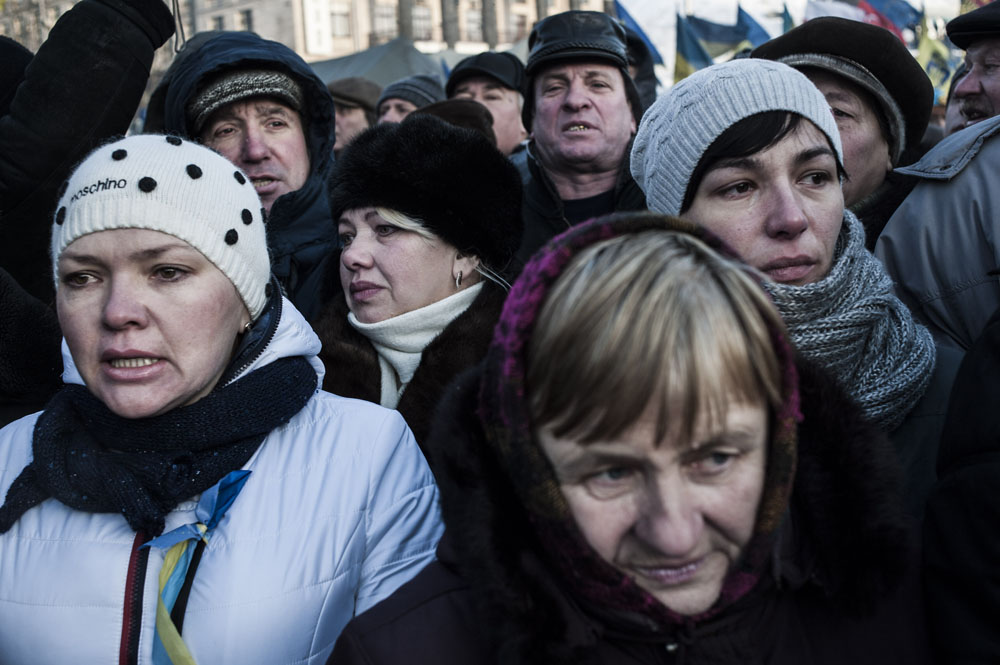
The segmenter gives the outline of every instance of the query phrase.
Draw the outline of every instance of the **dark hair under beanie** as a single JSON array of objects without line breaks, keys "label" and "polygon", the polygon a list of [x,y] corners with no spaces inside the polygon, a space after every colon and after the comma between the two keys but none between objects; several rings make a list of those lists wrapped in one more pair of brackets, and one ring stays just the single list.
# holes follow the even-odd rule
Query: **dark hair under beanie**
[{"label": "dark hair under beanie", "polygon": [[7,115],[12,101],[19,85],[23,79],[25,70],[33,57],[32,52],[16,41],[0,34],[0,117]]},{"label": "dark hair under beanie", "polygon": [[331,214],[335,223],[345,210],[369,207],[384,207],[403,213],[420,221],[431,231],[462,252],[476,255],[490,268],[503,271],[519,245],[522,231],[521,204],[521,181],[516,167],[479,132],[452,125],[434,116],[412,114],[400,123],[385,123],[366,130],[355,138],[340,155],[330,187]]}]

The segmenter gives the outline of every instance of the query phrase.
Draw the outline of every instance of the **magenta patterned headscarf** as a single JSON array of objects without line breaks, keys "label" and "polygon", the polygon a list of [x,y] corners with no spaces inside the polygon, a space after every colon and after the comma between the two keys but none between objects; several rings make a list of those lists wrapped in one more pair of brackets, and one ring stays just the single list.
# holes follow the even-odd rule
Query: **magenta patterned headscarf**
[{"label": "magenta patterned headscarf", "polygon": [[716,237],[701,228],[676,218],[650,213],[624,213],[580,224],[553,239],[531,259],[510,291],[485,362],[479,398],[479,414],[487,438],[524,507],[544,551],[564,586],[588,603],[614,611],[639,614],[662,627],[706,619],[745,595],[763,575],[787,507],[795,473],[797,423],[801,420],[797,376],[790,342],[775,329],[771,332],[782,373],[782,406],[773,418],[773,430],[769,444],[765,482],[753,535],[737,565],[729,572],[717,602],[707,612],[695,617],[685,617],[671,611],[627,576],[603,560],[584,539],[571,514],[548,459],[534,437],[526,386],[528,343],[547,294],[574,256],[591,245],[618,236],[652,230],[689,233],[726,257],[739,258]]}]

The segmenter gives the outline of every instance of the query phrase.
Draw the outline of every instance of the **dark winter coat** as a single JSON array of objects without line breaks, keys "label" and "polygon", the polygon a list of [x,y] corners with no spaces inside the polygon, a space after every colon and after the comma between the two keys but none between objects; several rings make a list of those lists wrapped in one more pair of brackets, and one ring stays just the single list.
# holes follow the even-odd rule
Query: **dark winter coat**
[{"label": "dark winter coat", "polygon": [[584,607],[559,587],[532,538],[520,505],[500,473],[475,415],[479,381],[476,372],[466,374],[449,392],[428,448],[437,473],[447,531],[438,551],[439,558],[390,598],[350,623],[340,637],[328,665],[411,663],[443,665],[472,665],[478,663],[707,663],[870,664],[928,662],[916,568],[908,524],[893,493],[897,472],[890,446],[830,378],[804,363],[799,365],[803,420],[799,433],[799,463],[790,511],[777,546],[771,576],[763,578],[749,594],[704,624],[681,626],[672,634],[655,634],[633,620]]},{"label": "dark winter coat", "polygon": [[163,0],[81,0],[60,17],[27,68],[7,115],[0,117],[0,265],[31,295],[47,304],[53,303],[54,291],[49,253],[50,230],[59,190],[75,165],[96,146],[127,131],[147,83],[154,52],[173,34],[174,20]]},{"label": "dark winter coat", "polygon": [[924,577],[929,625],[938,663],[1000,663],[1000,631],[997,627],[997,618],[1000,614],[1000,577],[997,572],[1000,559],[1000,494],[997,489],[1000,478],[1000,411],[996,408],[1000,401],[1000,313],[998,309],[987,324],[981,336],[968,351],[955,381],[938,459],[939,480],[928,499],[924,528]]},{"label": "dark winter coat", "polygon": [[0,428],[27,414],[40,410],[61,385],[62,360],[60,343],[61,335],[56,314],[52,309],[23,290],[7,272],[0,267]]},{"label": "dark winter coat", "polygon": [[861,201],[857,202],[851,209],[857,216],[865,228],[865,247],[870,251],[874,251],[877,240],[892,215],[917,184],[918,179],[890,171],[883,183],[877,190]]},{"label": "dark winter coat", "polygon": [[232,32],[210,39],[181,61],[162,82],[153,96],[153,100],[162,100],[162,108],[151,108],[148,116],[163,124],[147,124],[145,131],[159,131],[191,137],[191,129],[187,126],[185,109],[207,80],[224,70],[245,67],[275,68],[286,72],[301,85],[305,98],[303,118],[310,161],[309,177],[302,188],[279,197],[272,206],[267,221],[268,245],[274,271],[289,298],[308,320],[313,320],[318,315],[321,303],[320,290],[331,254],[338,244],[336,224],[331,221],[326,185],[332,163],[332,147],[334,143],[334,114],[332,97],[323,83],[300,57],[283,45],[245,32]]},{"label": "dark winter coat", "polygon": [[[534,143],[529,143],[526,149],[512,155],[511,159],[521,175],[523,188],[523,202],[522,206],[524,227],[520,246],[516,254],[515,264],[517,269],[526,264],[533,254],[550,239],[572,226],[565,216],[563,202],[560,198],[553,183],[536,157]],[[613,210],[602,211],[602,214],[621,211],[637,211],[646,209],[645,195],[635,182],[629,171],[629,150],[626,154],[616,183]]]},{"label": "dark winter coat", "polygon": [[[424,451],[435,409],[449,384],[457,375],[478,363],[485,355],[492,337],[493,329],[500,315],[506,292],[486,279],[481,291],[465,312],[456,317],[424,350],[419,366],[402,394],[397,407],[412,431],[418,443]],[[379,403],[381,391],[381,373],[377,352],[368,339],[349,324],[347,304],[342,291],[331,295],[314,327],[323,345],[319,357],[327,368],[322,389],[339,395]]]}]

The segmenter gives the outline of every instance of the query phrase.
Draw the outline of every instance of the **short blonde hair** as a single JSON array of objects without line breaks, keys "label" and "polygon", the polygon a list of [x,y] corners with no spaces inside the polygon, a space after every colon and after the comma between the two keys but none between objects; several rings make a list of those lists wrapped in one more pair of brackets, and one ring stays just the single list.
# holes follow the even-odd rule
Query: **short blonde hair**
[{"label": "short blonde hair", "polygon": [[[582,251],[567,267],[546,297],[528,348],[527,388],[534,428],[547,428],[557,437],[589,442],[611,438],[626,430],[651,406],[655,407],[657,442],[673,431],[690,438],[700,414],[717,423],[729,400],[766,401],[773,414],[781,403],[782,374],[772,335],[784,335],[784,324],[767,295],[743,265],[720,255],[692,235],[669,231],[646,231],[602,241]],[[669,423],[672,414],[683,414],[684,422]]]},{"label": "short blonde hair", "polygon": [[443,242],[443,239],[426,227],[426,225],[420,220],[393,209],[378,206],[374,208],[378,215],[387,222],[404,230],[412,232],[429,241],[434,241]]}]

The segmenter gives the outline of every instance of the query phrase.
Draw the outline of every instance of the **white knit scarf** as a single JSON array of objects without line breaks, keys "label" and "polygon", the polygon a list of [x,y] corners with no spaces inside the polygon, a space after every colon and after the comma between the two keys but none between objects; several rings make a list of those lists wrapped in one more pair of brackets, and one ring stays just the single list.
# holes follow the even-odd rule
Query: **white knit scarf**
[{"label": "white knit scarf", "polygon": [[864,246],[865,236],[863,225],[851,211],[845,211],[843,227],[835,247],[834,264],[828,276],[817,282],[801,286],[786,285],[770,282],[766,284],[800,352],[832,372],[873,421],[889,433],[898,426],[925,392],[935,365],[936,351],[930,332],[915,321],[906,306],[894,295],[892,282],[882,265]]},{"label": "white knit scarf", "polygon": [[467,309],[479,294],[483,284],[480,282],[453,295],[421,308],[376,323],[362,323],[351,313],[347,314],[349,323],[372,343],[378,354],[381,373],[380,405],[395,409],[403,392],[415,373],[421,361],[423,351],[450,323]]}]

